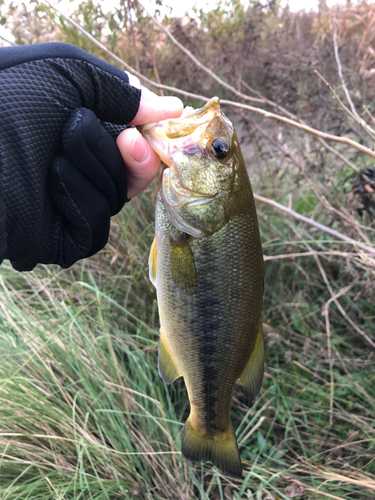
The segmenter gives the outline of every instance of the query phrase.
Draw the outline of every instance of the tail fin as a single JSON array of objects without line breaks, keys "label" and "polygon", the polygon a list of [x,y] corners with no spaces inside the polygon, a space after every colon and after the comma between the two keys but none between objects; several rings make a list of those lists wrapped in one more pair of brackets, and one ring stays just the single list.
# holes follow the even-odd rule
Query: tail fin
[{"label": "tail fin", "polygon": [[192,461],[197,461],[206,460],[210,461],[222,472],[226,475],[238,478],[242,478],[242,467],[235,435],[232,425],[226,433],[222,433],[218,436],[203,435],[195,430],[189,418],[185,424],[182,439],[182,453],[185,458]]}]

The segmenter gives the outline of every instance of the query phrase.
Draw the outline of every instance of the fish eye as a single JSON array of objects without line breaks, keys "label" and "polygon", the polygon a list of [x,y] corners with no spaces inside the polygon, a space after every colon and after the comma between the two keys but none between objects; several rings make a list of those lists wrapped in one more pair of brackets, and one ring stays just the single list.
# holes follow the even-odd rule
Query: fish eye
[{"label": "fish eye", "polygon": [[211,145],[211,151],[214,156],[219,159],[223,159],[228,155],[230,147],[227,141],[223,138],[218,138],[213,141]]}]

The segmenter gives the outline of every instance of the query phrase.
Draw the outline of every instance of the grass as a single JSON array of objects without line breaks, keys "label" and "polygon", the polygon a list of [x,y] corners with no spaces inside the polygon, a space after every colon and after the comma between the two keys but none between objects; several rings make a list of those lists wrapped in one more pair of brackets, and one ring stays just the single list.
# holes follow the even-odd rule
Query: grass
[{"label": "grass", "polygon": [[[232,414],[244,467],[243,480],[231,480],[207,465],[185,463],[180,454],[182,426],[189,412],[185,388],[181,380],[167,387],[159,378],[157,368],[158,322],[155,292],[148,279],[147,258],[153,235],[154,185],[133,202],[113,221],[111,239],[104,252],[67,270],[39,265],[32,273],[17,273],[6,262],[0,268],[0,500],[177,499],[223,500],[245,498],[259,500],[301,499],[372,500],[375,496],[375,398],[374,351],[360,332],[375,340],[375,263],[350,247],[261,205],[258,209],[264,253],[269,257],[313,250],[328,254],[265,261],[264,323],[267,346],[265,376],[260,396],[251,408],[239,385],[235,389]],[[278,123],[265,122],[248,114],[240,119],[240,141],[244,148],[256,192],[291,206],[300,213],[316,219],[356,239],[374,244],[374,224],[367,215],[349,222],[319,203],[324,194],[333,207],[346,214],[348,192],[356,181],[352,171],[317,142]],[[340,146],[339,150],[360,169],[373,166],[373,159]],[[214,84],[210,95],[223,95],[223,89]],[[252,119],[265,129],[263,135],[252,126]],[[335,124],[322,122],[321,129],[329,132]],[[356,253],[347,256],[330,254],[332,250]],[[351,139],[363,141],[361,134],[350,134]],[[309,107],[309,100],[300,99],[300,105]]]},{"label": "grass", "polygon": [[[232,413],[244,466],[243,481],[229,479],[207,465],[185,463],[180,454],[182,425],[188,414],[188,402],[182,381],[167,387],[159,378],[157,368],[158,320],[154,289],[148,280],[147,256],[153,235],[153,210],[156,188],[152,185],[139,200],[133,200],[113,222],[111,241],[102,253],[67,270],[39,265],[32,273],[18,273],[5,263],[0,272],[0,500],[61,500],[133,498],[148,499],[288,499],[373,499],[375,494],[375,405],[374,352],[332,302],[326,307],[332,293],[336,294],[350,286],[338,299],[349,319],[374,339],[374,269],[364,257],[314,256],[266,261],[264,319],[267,343],[265,380],[259,397],[251,409],[239,385],[235,390]],[[354,250],[260,205],[259,218],[265,254],[270,256],[309,250]],[[290,192],[299,211],[326,222],[331,214],[319,207],[308,183],[294,181],[299,174],[286,166],[281,156],[274,160],[257,152],[261,176],[255,178],[258,191],[285,202]],[[331,224],[350,235],[351,228],[336,220]],[[338,188],[334,195],[343,201],[344,195]]]}]

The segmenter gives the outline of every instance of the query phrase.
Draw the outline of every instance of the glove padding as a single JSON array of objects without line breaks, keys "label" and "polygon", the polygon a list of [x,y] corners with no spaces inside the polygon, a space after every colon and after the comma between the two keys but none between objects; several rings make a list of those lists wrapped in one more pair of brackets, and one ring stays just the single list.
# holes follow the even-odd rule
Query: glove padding
[{"label": "glove padding", "polygon": [[56,263],[63,267],[68,267],[78,260],[93,255],[107,243],[111,216],[120,211],[126,200],[126,184],[125,167],[114,139],[105,129],[100,120],[110,122],[111,135],[116,135],[116,124],[119,132],[134,118],[138,110],[141,91],[128,83],[127,74],[73,46],[62,44],[43,44],[31,46],[0,49],[0,170],[6,213],[7,249],[5,256],[17,270],[30,270],[38,263]]}]

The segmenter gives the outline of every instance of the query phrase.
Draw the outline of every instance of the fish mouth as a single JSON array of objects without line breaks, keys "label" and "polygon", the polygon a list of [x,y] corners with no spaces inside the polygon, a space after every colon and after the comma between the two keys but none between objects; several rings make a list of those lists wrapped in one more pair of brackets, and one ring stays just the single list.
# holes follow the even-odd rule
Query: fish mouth
[{"label": "fish mouth", "polygon": [[212,110],[215,114],[219,112],[220,110],[220,99],[216,96],[210,99],[202,108],[196,109],[193,108],[189,106],[185,107],[181,116],[182,117],[196,118],[202,116],[206,114],[208,110]]},{"label": "fish mouth", "polygon": [[154,127],[159,123],[157,122],[154,122],[150,123],[143,125],[137,128],[142,132],[146,132]]},{"label": "fish mouth", "polygon": [[198,131],[200,136],[212,120],[220,111],[220,102],[218,97],[212,97],[202,108],[195,110],[194,108],[188,107],[184,108],[182,115],[177,119],[170,119],[166,121],[165,131],[164,132],[167,139],[173,139],[184,138],[193,134],[196,136]]},{"label": "fish mouth", "polygon": [[189,150],[195,145],[201,144],[204,139],[205,133],[207,128],[211,122],[220,111],[220,102],[218,97],[213,97],[201,108],[196,110],[190,107],[185,107],[180,118],[173,119],[169,119],[147,124],[139,127],[139,130],[147,141],[165,164],[171,166],[173,153],[177,151],[185,152],[189,155]]}]

